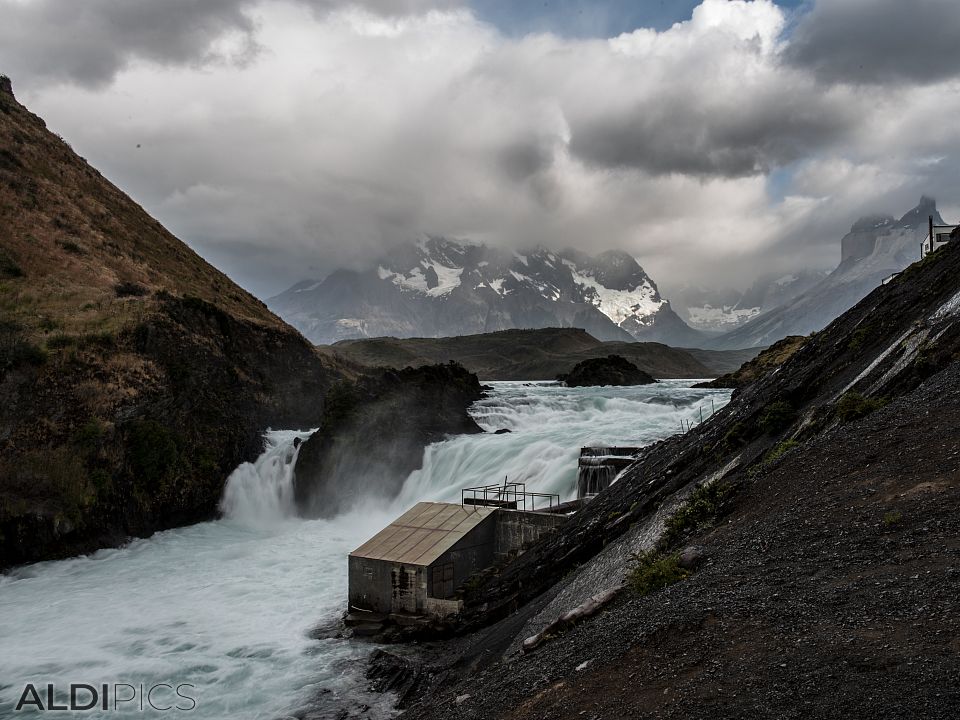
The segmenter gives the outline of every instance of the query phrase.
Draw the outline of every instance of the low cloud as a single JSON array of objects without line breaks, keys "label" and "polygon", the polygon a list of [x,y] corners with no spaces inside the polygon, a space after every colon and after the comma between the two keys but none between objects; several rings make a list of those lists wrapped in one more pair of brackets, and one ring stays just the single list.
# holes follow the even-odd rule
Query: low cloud
[{"label": "low cloud", "polygon": [[[169,48],[136,38],[98,38],[119,60],[78,78],[69,52],[58,60],[12,55],[0,36],[0,67],[23,67],[26,83],[11,69],[18,96],[165,224],[250,289],[264,296],[340,265],[365,266],[387,249],[425,232],[518,246],[540,243],[598,251],[616,246],[631,251],[665,287],[682,283],[747,285],[759,272],[830,266],[838,260],[840,236],[860,213],[906,211],[923,192],[949,203],[959,197],[960,128],[944,120],[960,113],[957,75],[916,86],[892,81],[879,93],[875,86],[828,79],[796,59],[809,17],[791,33],[785,12],[767,0],[705,0],[689,20],[660,32],[643,29],[607,40],[562,38],[548,33],[509,38],[462,7],[451,3],[214,2],[190,41]],[[108,7],[142,4],[93,0],[83,6],[105,9],[115,27],[125,15]],[[33,0],[31,13],[60,4],[61,0]],[[68,83],[56,86],[29,80],[43,75]],[[65,39],[49,26],[49,46]]]}]

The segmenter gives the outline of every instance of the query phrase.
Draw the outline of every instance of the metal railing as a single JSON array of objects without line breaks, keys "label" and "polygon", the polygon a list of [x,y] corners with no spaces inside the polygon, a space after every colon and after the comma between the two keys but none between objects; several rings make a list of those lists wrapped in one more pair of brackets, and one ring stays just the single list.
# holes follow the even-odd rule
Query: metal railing
[{"label": "metal railing", "polygon": [[526,492],[525,483],[512,483],[506,481],[502,484],[495,484],[465,488],[461,490],[461,505],[487,506],[518,510],[533,511],[553,508],[560,505],[560,496],[555,494],[532,492]]}]

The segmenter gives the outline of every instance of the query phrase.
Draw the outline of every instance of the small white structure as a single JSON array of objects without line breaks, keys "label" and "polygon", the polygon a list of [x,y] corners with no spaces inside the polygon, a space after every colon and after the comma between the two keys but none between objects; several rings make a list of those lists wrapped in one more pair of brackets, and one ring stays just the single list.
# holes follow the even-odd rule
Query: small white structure
[{"label": "small white structure", "polygon": [[921,259],[925,257],[931,252],[949,243],[953,237],[955,240],[960,234],[960,225],[955,225],[935,224],[930,216],[928,233],[921,246]]}]

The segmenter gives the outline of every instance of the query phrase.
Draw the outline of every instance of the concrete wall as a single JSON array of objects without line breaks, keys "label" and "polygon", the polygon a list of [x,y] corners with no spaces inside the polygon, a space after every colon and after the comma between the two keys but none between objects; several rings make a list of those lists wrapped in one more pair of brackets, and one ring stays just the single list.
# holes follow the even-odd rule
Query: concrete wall
[{"label": "concrete wall", "polygon": [[545,535],[555,532],[566,523],[567,517],[562,515],[527,512],[513,512],[504,511],[493,514],[496,519],[495,554],[497,559],[501,559],[512,553],[524,550]]},{"label": "concrete wall", "polygon": [[349,606],[378,613],[403,612],[418,613],[424,611],[426,596],[426,569],[418,566],[394,564],[390,562],[350,556],[348,560]]}]

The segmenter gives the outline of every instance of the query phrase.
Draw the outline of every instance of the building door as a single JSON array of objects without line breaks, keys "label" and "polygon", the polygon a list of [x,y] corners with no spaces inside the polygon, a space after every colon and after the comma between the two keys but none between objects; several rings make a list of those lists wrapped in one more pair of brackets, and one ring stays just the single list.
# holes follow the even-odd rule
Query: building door
[{"label": "building door", "polygon": [[454,563],[448,563],[437,565],[431,568],[431,579],[432,579],[430,596],[435,598],[442,599],[448,598],[453,595],[454,587]]}]

